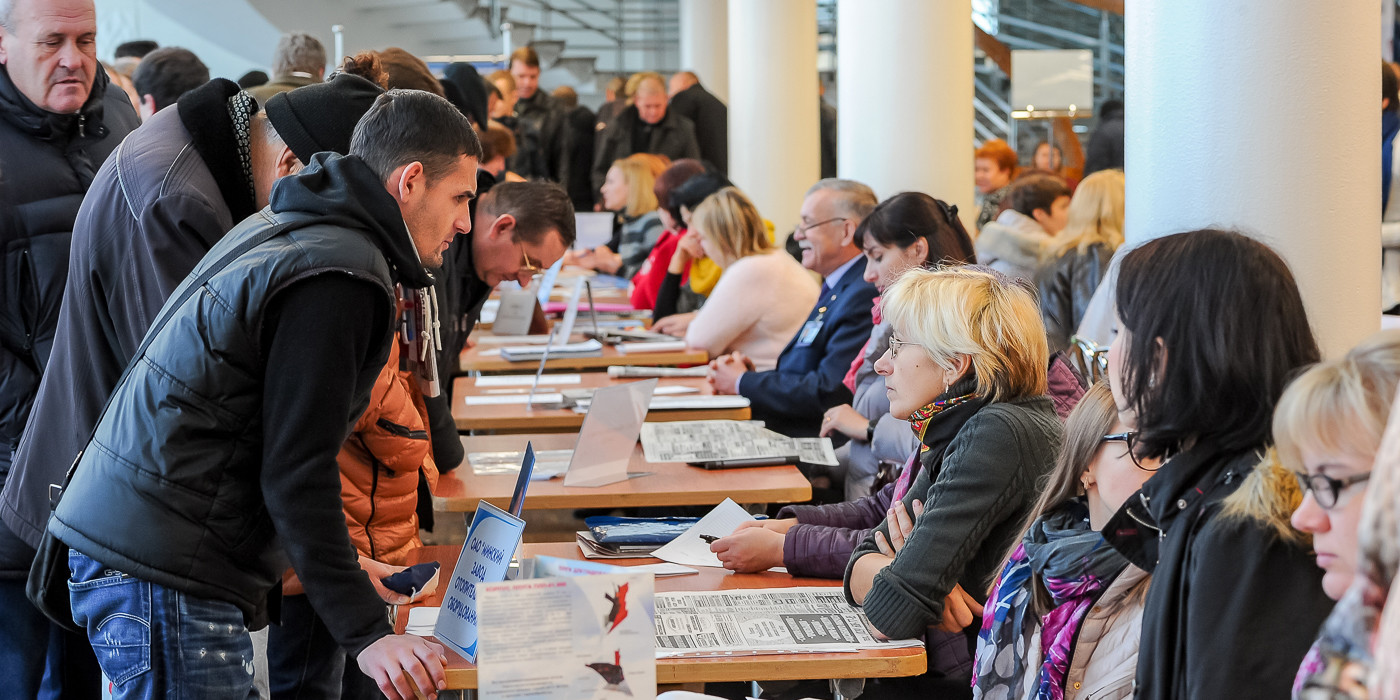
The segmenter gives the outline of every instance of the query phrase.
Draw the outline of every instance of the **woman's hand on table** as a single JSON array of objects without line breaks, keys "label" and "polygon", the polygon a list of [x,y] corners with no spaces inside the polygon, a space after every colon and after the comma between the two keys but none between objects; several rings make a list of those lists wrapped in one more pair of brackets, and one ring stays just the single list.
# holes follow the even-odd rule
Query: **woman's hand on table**
[{"label": "woman's hand on table", "polygon": [[731,535],[718,539],[710,544],[710,550],[714,552],[725,568],[741,573],[749,573],[760,572],[775,567],[783,566],[783,545],[785,536],[781,533],[761,527],[748,526],[737,529]]},{"label": "woman's hand on table", "polygon": [[765,529],[782,534],[786,534],[790,529],[798,523],[797,518],[785,518],[783,519],[757,519],[741,523],[736,529],[736,532],[743,529],[756,527]]},{"label": "woman's hand on table", "polygon": [[696,312],[687,312],[689,313],[673,314],[664,317],[654,323],[650,330],[656,332],[679,337],[684,337],[690,324],[696,316]]},{"label": "woman's hand on table", "polygon": [[827,437],[838,432],[853,440],[865,442],[870,421],[853,408],[850,404],[843,404],[827,410],[823,417],[819,437]]},{"label": "woman's hand on table", "polygon": [[621,256],[604,245],[593,248],[592,257],[593,268],[597,271],[612,275],[617,273],[622,264]]}]

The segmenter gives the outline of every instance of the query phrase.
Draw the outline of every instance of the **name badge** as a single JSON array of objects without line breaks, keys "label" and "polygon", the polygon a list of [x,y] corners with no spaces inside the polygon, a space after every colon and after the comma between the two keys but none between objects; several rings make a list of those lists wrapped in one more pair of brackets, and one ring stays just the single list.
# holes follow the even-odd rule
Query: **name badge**
[{"label": "name badge", "polygon": [[825,322],[818,320],[813,320],[805,323],[798,336],[798,347],[804,347],[809,345],[813,342],[823,326]]}]

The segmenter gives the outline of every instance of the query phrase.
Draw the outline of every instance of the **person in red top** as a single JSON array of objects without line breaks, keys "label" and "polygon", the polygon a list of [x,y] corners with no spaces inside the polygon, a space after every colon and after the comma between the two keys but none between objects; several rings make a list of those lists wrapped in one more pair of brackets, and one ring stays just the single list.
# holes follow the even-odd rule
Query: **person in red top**
[{"label": "person in red top", "polygon": [[686,158],[674,162],[655,179],[654,191],[659,207],[658,211],[665,230],[657,241],[647,259],[634,277],[630,300],[635,309],[653,309],[656,304],[657,295],[665,278],[669,264],[679,242],[687,231],[678,206],[671,205],[670,196],[673,191],[692,178],[705,172],[705,167],[699,160]]}]

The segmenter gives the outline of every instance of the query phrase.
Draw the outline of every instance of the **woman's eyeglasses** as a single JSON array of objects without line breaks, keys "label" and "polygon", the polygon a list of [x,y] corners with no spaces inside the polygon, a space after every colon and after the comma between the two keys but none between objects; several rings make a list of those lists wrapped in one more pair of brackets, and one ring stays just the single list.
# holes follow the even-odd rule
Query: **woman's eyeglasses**
[{"label": "woman's eyeglasses", "polygon": [[1341,492],[1353,485],[1367,481],[1372,476],[1370,472],[1354,475],[1341,479],[1332,478],[1324,474],[1310,474],[1294,472],[1301,488],[1312,493],[1319,506],[1325,509],[1331,509],[1337,505]]},{"label": "woman's eyeglasses", "polygon": [[913,341],[908,341],[900,340],[891,335],[889,342],[889,348],[891,359],[896,359],[899,351],[899,347],[905,345],[917,345],[917,343]]},{"label": "woman's eyeglasses", "polygon": [[1124,432],[1104,435],[1101,439],[1101,442],[1121,442],[1125,444],[1127,450],[1127,454],[1135,466],[1143,471],[1154,472],[1160,468],[1160,464],[1149,467],[1143,465],[1136,453],[1138,434],[1135,430]]}]

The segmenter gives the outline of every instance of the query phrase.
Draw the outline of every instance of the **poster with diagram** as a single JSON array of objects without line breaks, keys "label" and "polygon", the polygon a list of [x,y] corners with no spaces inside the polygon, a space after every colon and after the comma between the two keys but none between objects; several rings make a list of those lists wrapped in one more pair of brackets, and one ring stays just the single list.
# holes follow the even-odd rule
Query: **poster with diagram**
[{"label": "poster with diagram", "polygon": [[654,577],[648,573],[526,579],[483,585],[480,600],[480,643],[478,665],[478,685],[482,697],[496,699],[577,700],[587,698],[602,700],[652,700],[656,693],[654,610]]}]

